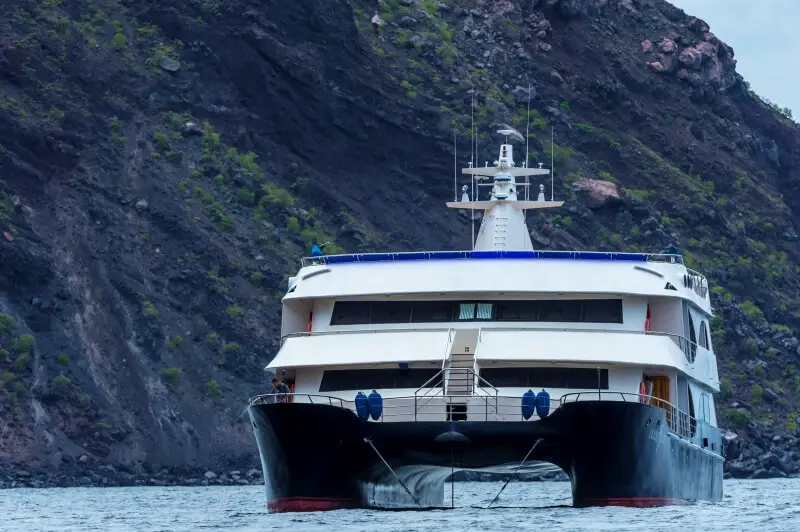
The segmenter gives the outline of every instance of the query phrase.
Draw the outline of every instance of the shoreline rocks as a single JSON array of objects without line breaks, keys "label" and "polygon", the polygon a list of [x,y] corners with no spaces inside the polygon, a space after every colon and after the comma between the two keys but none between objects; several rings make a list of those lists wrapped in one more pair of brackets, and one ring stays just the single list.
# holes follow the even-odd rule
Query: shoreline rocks
[{"label": "shoreline rocks", "polygon": [[70,472],[54,471],[28,470],[21,468],[0,469],[0,489],[30,488],[77,487],[120,487],[143,486],[221,486],[244,485],[263,485],[262,471],[254,468],[247,471],[236,470],[225,472],[204,471],[200,470],[187,473],[174,473],[167,468],[155,473],[130,473],[116,470],[113,466],[106,465],[91,469]]}]

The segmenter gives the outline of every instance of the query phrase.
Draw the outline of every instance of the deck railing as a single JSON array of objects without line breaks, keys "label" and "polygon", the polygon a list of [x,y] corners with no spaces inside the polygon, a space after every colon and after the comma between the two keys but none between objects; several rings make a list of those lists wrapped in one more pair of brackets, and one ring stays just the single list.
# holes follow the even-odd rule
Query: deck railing
[{"label": "deck railing", "polygon": [[678,264],[684,264],[682,255],[674,254],[580,251],[559,251],[553,250],[531,251],[512,251],[435,251],[413,252],[346,254],[305,257],[301,259],[301,266],[396,261],[415,261],[487,259],[542,260],[570,260],[632,262],[654,262]]},{"label": "deck railing", "polygon": [[697,420],[693,417],[665,400],[654,396],[647,396],[634,393],[598,390],[593,391],[569,393],[562,396],[559,402],[561,406],[569,402],[586,401],[609,401],[638,402],[661,408],[665,410],[667,424],[669,429],[681,437],[690,438],[695,435],[697,428]]},{"label": "deck railing", "polygon": [[[407,422],[456,420],[484,422],[505,421],[531,422],[539,418],[535,415],[528,420],[524,419],[521,408],[522,400],[521,396],[477,395],[416,394],[412,396],[382,398],[382,413],[378,420],[369,420],[373,422]],[[618,401],[647,404],[665,409],[667,429],[684,438],[693,438],[697,430],[697,420],[671,403],[657,397],[625,392],[599,390],[565,394],[551,403],[551,416],[554,410],[570,402],[585,401]],[[290,393],[288,394],[263,394],[250,399],[250,406],[283,402],[322,404],[333,406],[356,412],[355,401],[332,396],[316,394]]]}]

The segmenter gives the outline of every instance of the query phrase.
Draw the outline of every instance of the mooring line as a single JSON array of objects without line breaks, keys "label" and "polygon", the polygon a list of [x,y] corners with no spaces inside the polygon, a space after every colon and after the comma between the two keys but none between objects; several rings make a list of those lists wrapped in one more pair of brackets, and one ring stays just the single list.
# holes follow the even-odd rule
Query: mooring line
[{"label": "mooring line", "polygon": [[488,509],[497,500],[503,491],[510,482],[516,475],[519,470],[524,464],[527,460],[530,455],[540,442],[543,441],[543,438],[538,438],[535,442],[522,461],[517,467],[512,474],[507,480],[498,493],[485,509]]},{"label": "mooring line", "polygon": [[397,480],[404,489],[411,497],[418,506],[418,507],[423,508],[419,501],[408,488],[404,482],[400,478],[381,454],[374,445],[370,439],[365,437],[364,441],[369,444],[376,453],[381,460]]}]

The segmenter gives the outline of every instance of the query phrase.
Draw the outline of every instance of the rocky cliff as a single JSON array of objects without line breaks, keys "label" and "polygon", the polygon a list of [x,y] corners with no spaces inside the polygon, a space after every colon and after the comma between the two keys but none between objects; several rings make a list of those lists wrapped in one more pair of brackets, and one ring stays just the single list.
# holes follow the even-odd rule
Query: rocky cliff
[{"label": "rocky cliff", "polygon": [[496,124],[531,125],[531,162],[556,160],[555,193],[568,204],[559,214],[527,218],[537,248],[657,251],[677,243],[691,266],[709,275],[716,312],[714,339],[724,380],[717,408],[729,435],[729,473],[740,476],[797,474],[798,340],[797,222],[800,209],[800,136],[797,125],[763,102],[736,72],[734,52],[703,23],[662,0],[292,0],[20,0],[0,8],[0,461],[27,470],[80,471],[110,465],[132,474],[252,467],[259,463],[244,411],[247,397],[265,389],[263,366],[277,350],[280,300],[286,281],[312,243],[331,242],[328,252],[468,248],[469,220],[443,205],[452,195],[453,131],[462,165],[470,158],[470,105],[474,95],[478,161],[494,160]]}]

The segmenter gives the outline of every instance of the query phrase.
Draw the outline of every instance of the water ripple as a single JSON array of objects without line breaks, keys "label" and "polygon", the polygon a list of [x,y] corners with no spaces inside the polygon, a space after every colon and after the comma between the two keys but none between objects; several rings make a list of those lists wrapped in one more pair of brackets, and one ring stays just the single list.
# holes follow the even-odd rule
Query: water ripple
[{"label": "water ripple", "polygon": [[[700,503],[686,506],[646,509],[624,508],[571,508],[570,484],[562,482],[511,483],[491,509],[485,509],[503,483],[456,483],[455,508],[420,511],[396,511],[350,510],[300,514],[268,514],[264,502],[264,489],[258,486],[177,488],[173,487],[19,489],[0,491],[0,531],[90,531],[114,532],[129,531],[179,532],[200,529],[250,531],[313,531],[320,530],[394,532],[425,532],[449,530],[486,530],[499,531],[543,529],[549,532],[572,531],[685,530],[722,531],[757,530],[763,532],[800,530],[800,510],[796,502],[800,493],[800,479],[725,481],[725,498],[720,504]],[[450,502],[450,484],[446,484],[444,500]]]}]

